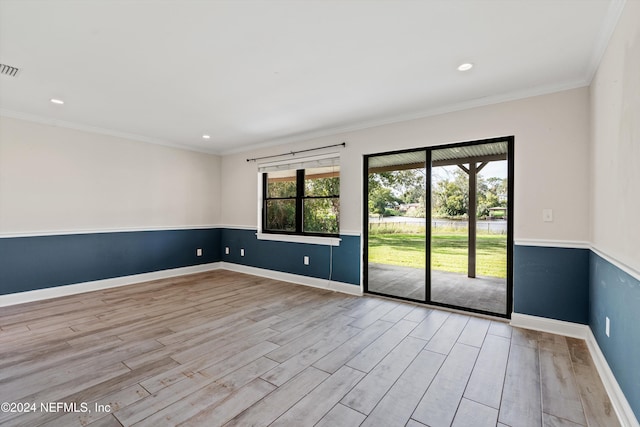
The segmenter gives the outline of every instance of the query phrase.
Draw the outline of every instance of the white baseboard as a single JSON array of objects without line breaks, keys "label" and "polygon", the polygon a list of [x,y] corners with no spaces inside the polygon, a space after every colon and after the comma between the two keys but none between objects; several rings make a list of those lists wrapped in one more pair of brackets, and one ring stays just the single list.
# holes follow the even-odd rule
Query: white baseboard
[{"label": "white baseboard", "polygon": [[589,326],[575,323],[516,313],[512,313],[511,324],[513,326],[577,338],[585,340],[594,363],[620,422],[623,427],[640,427],[633,411],[619,385]]},{"label": "white baseboard", "polygon": [[135,284],[147,281],[162,279],[196,273],[219,269],[221,262],[204,264],[158,271],[114,278],[61,286],[3,295],[0,295],[0,307],[37,301],[105,289]]},{"label": "white baseboard", "polygon": [[601,350],[591,329],[589,328],[586,342],[604,386],[612,402],[612,404],[620,422],[623,427],[640,427],[640,424],[627,400],[607,362],[605,357]]},{"label": "white baseboard", "polygon": [[363,294],[360,286],[299,275],[252,267],[237,264],[220,262],[199,265],[165,270],[153,272],[67,285],[10,294],[0,295],[0,307],[38,301],[105,289],[129,285],[149,281],[220,269],[225,269],[298,284],[335,291],[347,294],[360,296]]},{"label": "white baseboard", "polygon": [[556,334],[581,339],[586,339],[589,329],[590,328],[586,325],[552,319],[529,315],[516,313],[512,313],[511,322],[510,321],[511,326],[534,330]]},{"label": "white baseboard", "polygon": [[360,286],[348,284],[341,282],[333,281],[288,273],[265,269],[247,266],[233,263],[221,262],[221,268],[232,271],[249,274],[262,277],[308,286],[335,291],[351,295],[361,296],[363,294]]}]

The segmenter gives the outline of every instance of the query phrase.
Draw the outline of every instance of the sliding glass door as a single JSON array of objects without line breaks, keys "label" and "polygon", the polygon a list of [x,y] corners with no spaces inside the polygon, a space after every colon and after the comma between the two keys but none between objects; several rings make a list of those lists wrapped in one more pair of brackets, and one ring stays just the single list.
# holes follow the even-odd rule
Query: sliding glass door
[{"label": "sliding glass door", "polygon": [[368,288],[370,292],[421,301],[425,301],[426,253],[426,151],[413,151],[404,153],[397,153],[369,158],[367,178],[367,219],[368,237],[367,241],[368,263]]},{"label": "sliding glass door", "polygon": [[513,137],[502,138],[421,149],[365,156],[365,221],[365,292],[507,317],[511,313],[512,290],[511,268],[512,250],[512,163]]},{"label": "sliding glass door", "polygon": [[508,187],[508,141],[493,142],[436,149],[431,151],[431,193],[432,197],[430,250],[431,254],[431,302],[451,306],[460,307],[507,316],[507,212],[509,196]]}]

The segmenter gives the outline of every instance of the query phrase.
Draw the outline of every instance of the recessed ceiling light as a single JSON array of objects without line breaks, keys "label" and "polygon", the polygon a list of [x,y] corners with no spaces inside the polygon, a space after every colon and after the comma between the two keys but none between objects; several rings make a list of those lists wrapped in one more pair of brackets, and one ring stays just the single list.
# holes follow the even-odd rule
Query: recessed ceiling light
[{"label": "recessed ceiling light", "polygon": [[471,63],[464,63],[460,65],[459,65],[457,69],[460,71],[467,71],[473,68],[474,65]]},{"label": "recessed ceiling light", "polygon": [[51,99],[50,100],[51,104],[52,103],[61,105],[64,104],[64,101],[59,99],[53,98]]},{"label": "recessed ceiling light", "polygon": [[204,139],[209,139],[211,138],[210,135],[206,134],[203,134],[202,137]]}]

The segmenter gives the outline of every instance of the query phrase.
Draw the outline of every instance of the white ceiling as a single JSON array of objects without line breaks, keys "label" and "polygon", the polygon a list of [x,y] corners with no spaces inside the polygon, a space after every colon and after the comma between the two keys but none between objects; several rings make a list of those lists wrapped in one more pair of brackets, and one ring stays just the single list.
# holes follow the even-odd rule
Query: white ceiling
[{"label": "white ceiling", "polygon": [[[376,1],[354,0],[297,1],[87,0],[0,0],[0,62],[20,68],[18,77],[0,76],[0,112],[5,115],[107,133],[147,141],[216,153],[231,153],[258,146],[304,139],[463,108],[588,85],[625,0],[468,0]],[[464,73],[455,70],[463,62],[473,62],[476,67]],[[51,97],[65,100],[65,105],[50,104]]]}]

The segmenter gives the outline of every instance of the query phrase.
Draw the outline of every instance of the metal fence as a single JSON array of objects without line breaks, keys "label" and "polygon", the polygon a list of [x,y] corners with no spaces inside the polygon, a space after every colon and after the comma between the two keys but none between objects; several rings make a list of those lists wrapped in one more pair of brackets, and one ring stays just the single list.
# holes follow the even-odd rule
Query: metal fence
[{"label": "metal fence", "polygon": [[[426,227],[426,218],[401,217],[369,217],[369,230],[377,229],[410,228],[415,228]],[[477,231],[492,234],[507,234],[507,220],[478,220],[476,224]],[[464,230],[468,229],[468,221],[462,220],[433,219],[431,223],[432,230]]]}]

